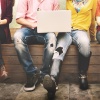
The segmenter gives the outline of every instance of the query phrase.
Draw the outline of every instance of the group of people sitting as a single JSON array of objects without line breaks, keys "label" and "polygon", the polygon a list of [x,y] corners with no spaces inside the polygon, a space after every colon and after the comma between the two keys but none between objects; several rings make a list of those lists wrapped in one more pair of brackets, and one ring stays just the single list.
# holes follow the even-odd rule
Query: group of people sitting
[{"label": "group of people sitting", "polygon": [[[43,84],[43,87],[47,90],[48,94],[47,94],[49,99],[52,100],[54,99],[56,91],[58,88],[60,69],[66,53],[68,49],[72,43],[75,44],[78,49],[78,58],[79,84],[79,88],[83,90],[87,90],[89,88],[87,76],[88,67],[89,67],[90,58],[92,54],[90,46],[90,41],[94,41],[97,40],[100,44],[100,0],[66,0],[66,10],[71,10],[72,21],[71,32],[59,32],[57,36],[52,32],[45,33],[41,34],[37,33],[37,11],[40,10],[46,10],[44,11],[53,10],[59,10],[60,6],[58,0],[22,0],[20,1],[19,1],[16,13],[16,22],[21,25],[21,28],[16,31],[14,35],[14,44],[18,57],[18,58],[24,69],[27,77],[27,81],[24,87],[24,90],[29,92],[30,91],[34,90],[37,83],[39,83]],[[1,17],[0,22],[0,40],[1,44],[7,43],[11,43],[11,38],[9,28],[9,24],[12,20],[12,8],[13,4],[12,1],[14,0],[0,0],[0,13]],[[35,66],[29,51],[28,45],[30,45],[31,44],[44,44],[43,64],[40,70]],[[7,77],[7,73],[5,67],[2,57],[1,52],[0,53],[0,65],[2,73],[1,76],[3,76]],[[88,36],[88,31],[90,34],[90,39]],[[1,51],[1,47],[0,45],[0,49]]]}]

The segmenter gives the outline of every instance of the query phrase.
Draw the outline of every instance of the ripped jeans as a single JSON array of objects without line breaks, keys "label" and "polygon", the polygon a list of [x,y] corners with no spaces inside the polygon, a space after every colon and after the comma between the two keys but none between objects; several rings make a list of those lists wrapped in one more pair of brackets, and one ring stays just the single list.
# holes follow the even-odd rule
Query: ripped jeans
[{"label": "ripped jeans", "polygon": [[[86,31],[78,30],[72,30],[71,32],[65,33],[59,33],[57,37],[58,41],[57,39],[57,44],[56,48],[54,52],[53,59],[57,59],[62,62],[67,51],[69,47],[72,43],[76,45],[78,49],[79,53],[85,57],[89,57],[90,53],[90,40],[89,39]],[[57,76],[59,74],[60,70],[60,67],[59,69],[60,66],[60,62],[58,66],[57,65],[53,66],[53,64],[57,63],[58,62],[53,62],[52,67],[51,66],[51,71],[50,75],[55,76]]]},{"label": "ripped jeans", "polygon": [[56,37],[54,33],[42,33],[44,34],[40,33],[41,34],[37,33],[37,28],[33,29],[27,28],[22,28],[18,30],[17,30],[15,34],[14,35],[14,42],[15,48],[17,52],[18,57],[20,62],[23,66],[24,70],[25,70],[26,74],[33,74],[37,69],[34,64],[33,60],[29,51],[28,45],[35,44],[44,44],[44,48],[43,63],[43,67],[41,69],[42,73],[47,74],[49,73],[51,61],[52,61],[52,57],[56,46]]},{"label": "ripped jeans", "polygon": [[86,31],[78,30],[72,30],[71,32],[65,33],[59,33],[57,39],[58,39],[56,48],[54,52],[53,59],[59,59],[63,61],[65,55],[69,47],[72,43],[76,45],[77,46],[79,51],[83,56],[88,57],[90,53],[90,40],[89,39]]}]

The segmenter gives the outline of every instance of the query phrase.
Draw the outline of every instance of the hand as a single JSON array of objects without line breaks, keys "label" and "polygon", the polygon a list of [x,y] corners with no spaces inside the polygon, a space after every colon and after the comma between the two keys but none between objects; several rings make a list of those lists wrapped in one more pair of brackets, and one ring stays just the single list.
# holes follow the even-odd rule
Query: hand
[{"label": "hand", "polygon": [[95,42],[96,41],[96,37],[91,35],[90,36],[91,42]]},{"label": "hand", "polygon": [[31,27],[32,29],[36,27],[37,27],[37,22],[33,23],[31,23]]},{"label": "hand", "polygon": [[2,20],[0,20],[0,25],[2,25]]}]

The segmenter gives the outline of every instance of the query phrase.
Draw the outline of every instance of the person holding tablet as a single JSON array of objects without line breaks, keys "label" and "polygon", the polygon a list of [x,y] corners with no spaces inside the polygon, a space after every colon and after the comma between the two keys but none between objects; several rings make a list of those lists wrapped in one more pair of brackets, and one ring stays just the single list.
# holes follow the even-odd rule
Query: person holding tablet
[{"label": "person holding tablet", "polygon": [[[25,71],[27,77],[27,81],[24,87],[25,92],[26,91],[30,91],[34,90],[37,82],[38,82],[39,76],[42,83],[42,78],[47,74],[49,74],[50,66],[52,59],[53,53],[55,49],[56,45],[56,37],[55,33],[50,32],[46,33],[40,33],[42,34],[37,33],[37,11],[42,10],[48,11],[51,10],[57,10],[59,7],[58,0],[20,0],[18,4],[16,18],[16,22],[22,26],[20,29],[15,32],[14,37],[14,41],[15,49],[16,49],[19,60],[23,67]],[[44,48],[43,63],[43,68],[42,66],[41,71],[35,66],[33,61],[29,50],[28,45],[32,45],[30,44],[44,44]]]}]

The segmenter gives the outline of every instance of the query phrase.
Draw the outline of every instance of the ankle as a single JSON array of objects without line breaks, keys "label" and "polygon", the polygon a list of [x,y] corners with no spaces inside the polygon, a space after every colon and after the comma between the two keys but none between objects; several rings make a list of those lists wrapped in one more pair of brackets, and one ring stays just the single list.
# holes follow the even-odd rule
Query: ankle
[{"label": "ankle", "polygon": [[79,81],[80,89],[83,90],[87,90],[89,87],[87,77],[87,75],[82,75],[82,73],[79,77]]},{"label": "ankle", "polygon": [[87,74],[79,74],[79,78],[87,78]]}]

